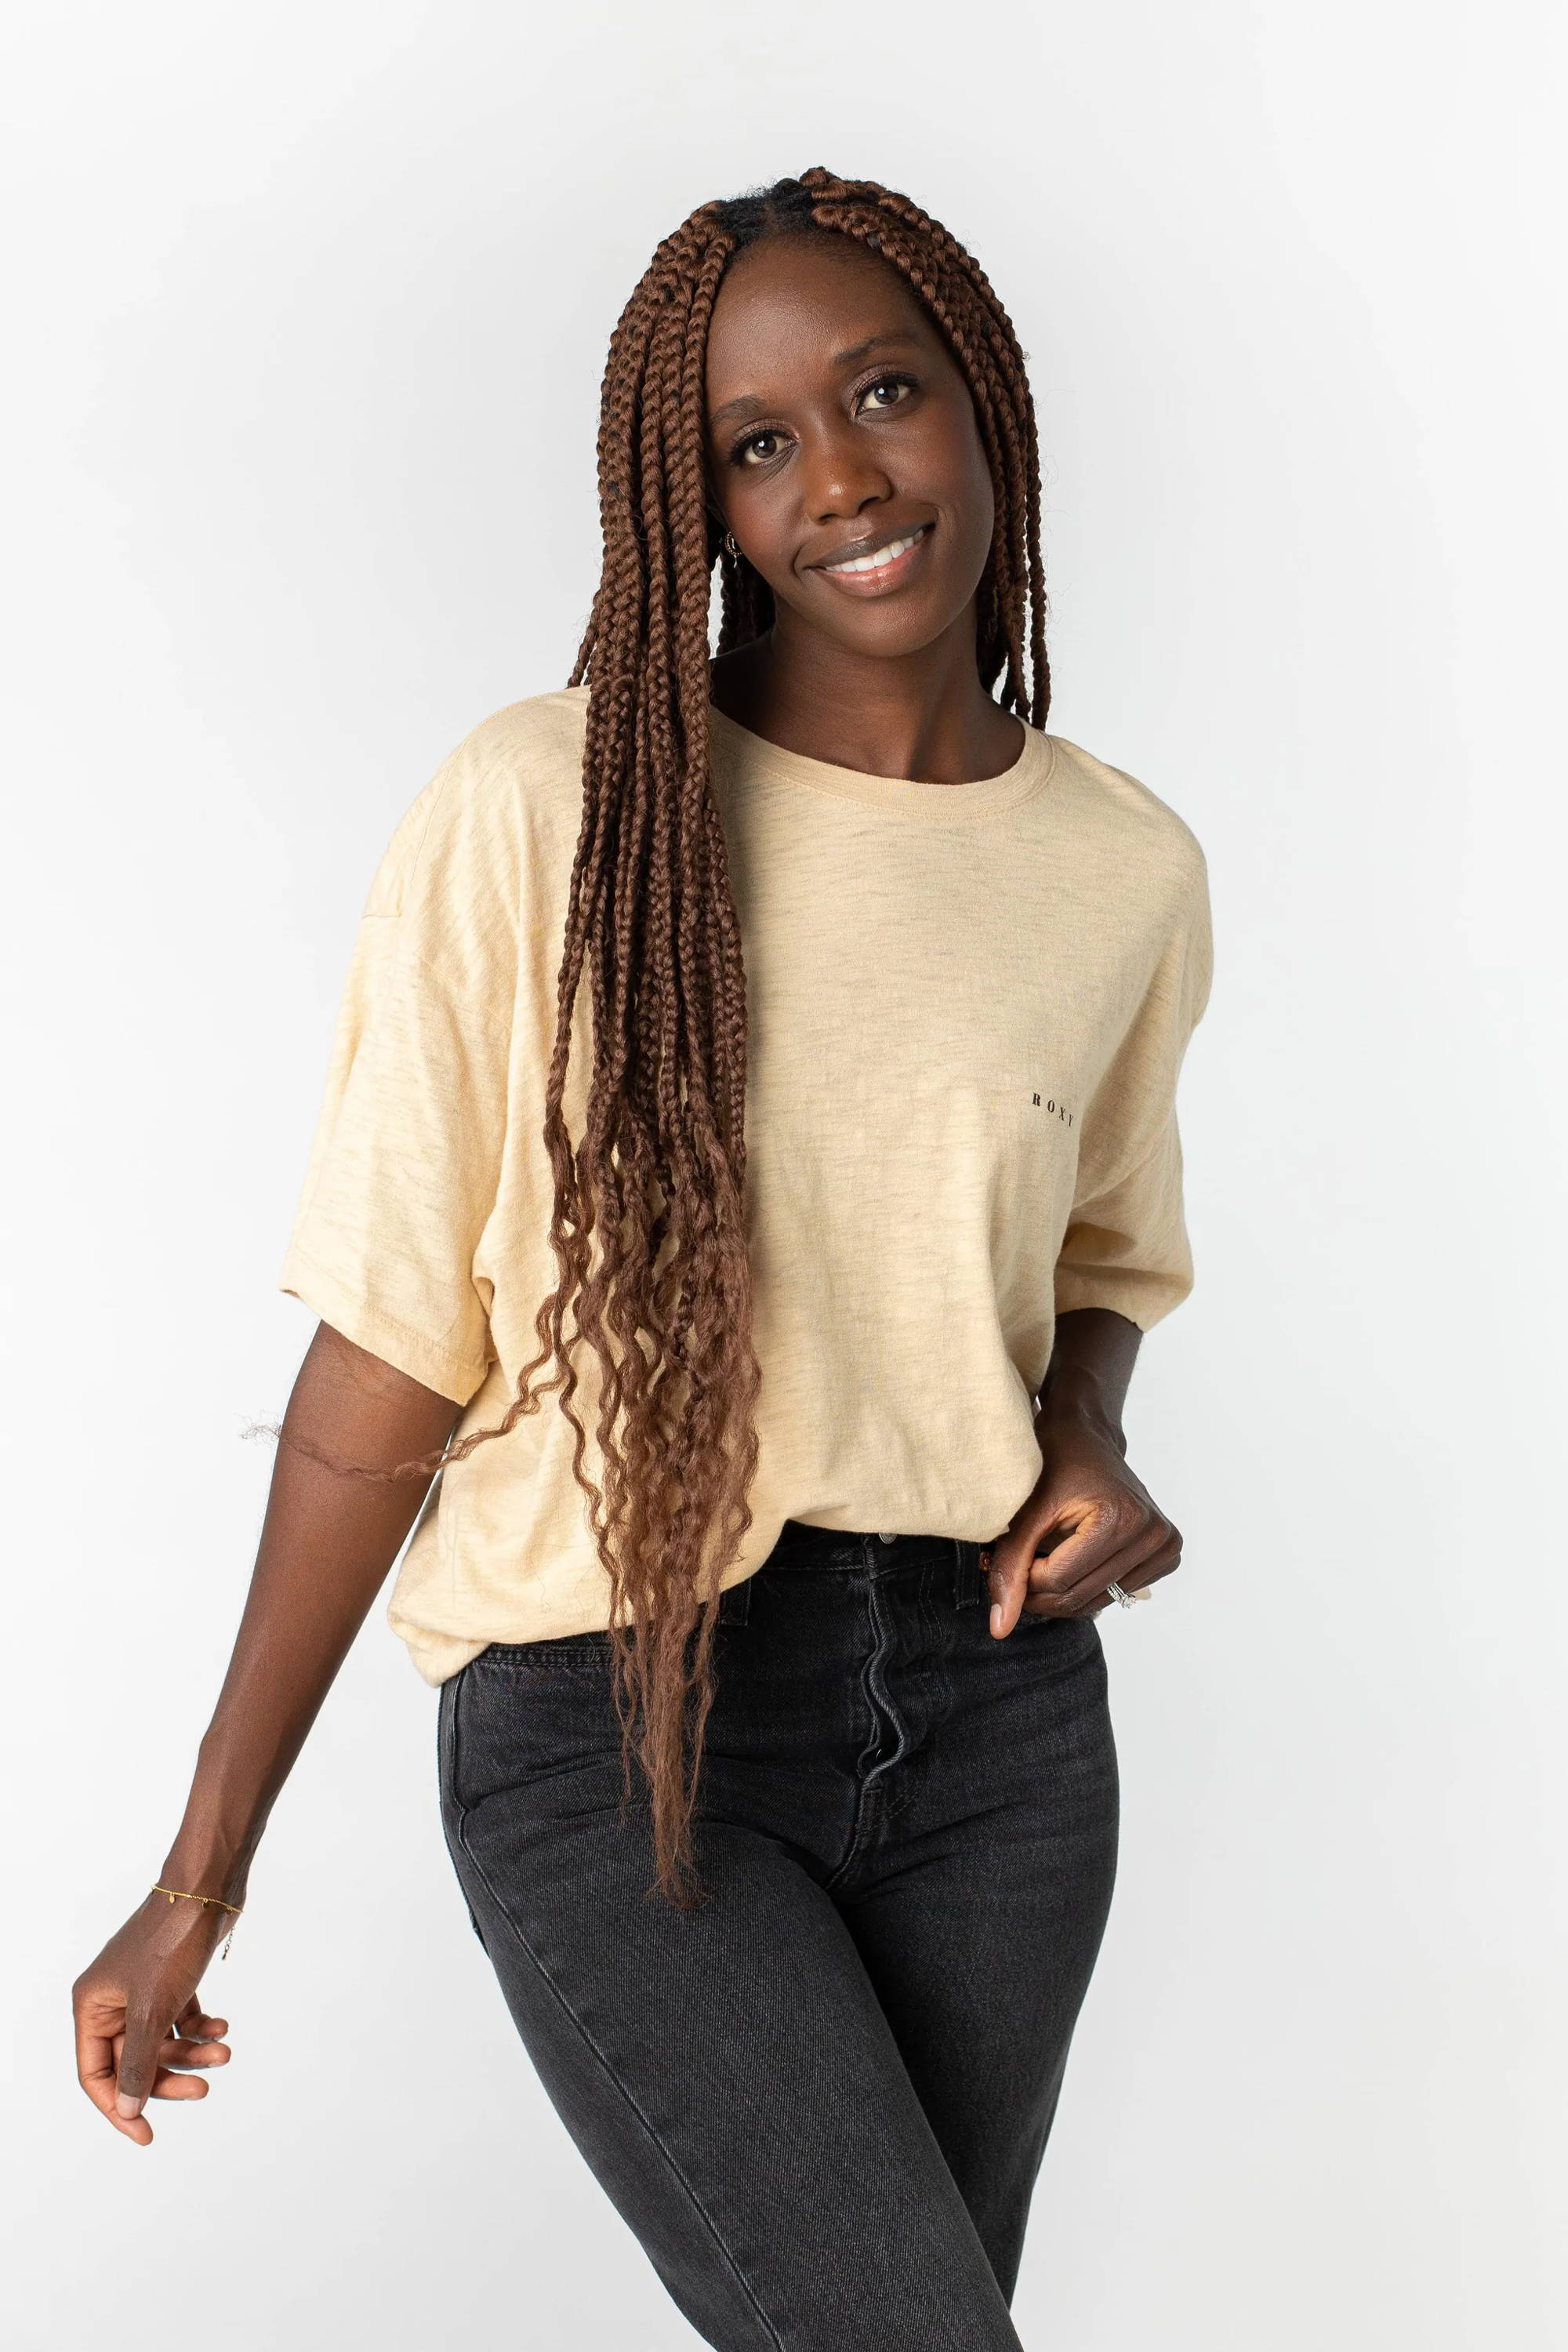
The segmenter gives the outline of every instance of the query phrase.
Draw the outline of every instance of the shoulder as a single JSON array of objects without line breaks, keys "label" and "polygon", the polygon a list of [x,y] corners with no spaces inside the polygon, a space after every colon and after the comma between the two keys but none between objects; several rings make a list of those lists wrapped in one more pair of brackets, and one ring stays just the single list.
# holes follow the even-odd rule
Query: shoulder
[{"label": "shoulder", "polygon": [[534,695],[507,705],[478,723],[451,756],[464,773],[479,778],[513,780],[545,787],[565,776],[574,789],[579,782],[590,690],[585,686]]},{"label": "shoulder", "polygon": [[1100,759],[1062,736],[1052,735],[1055,761],[1052,781],[1059,803],[1068,806],[1078,829],[1118,860],[1131,882],[1140,880],[1180,898],[1206,898],[1206,861],[1197,836],[1177,812],[1136,777]]},{"label": "shoulder", "polygon": [[452,749],[399,822],[378,867],[364,912],[399,915],[415,889],[446,891],[467,884],[514,887],[532,841],[542,832],[575,835],[581,814],[581,777],[588,690],[581,687],[530,697],[501,708],[480,721]]},{"label": "shoulder", "polygon": [[1103,908],[1112,908],[1119,930],[1144,939],[1160,964],[1181,976],[1176,982],[1189,1033],[1205,1009],[1212,980],[1213,943],[1206,859],[1195,835],[1181,816],[1140,780],[1057,736],[1054,781],[1068,809],[1089,890]]}]

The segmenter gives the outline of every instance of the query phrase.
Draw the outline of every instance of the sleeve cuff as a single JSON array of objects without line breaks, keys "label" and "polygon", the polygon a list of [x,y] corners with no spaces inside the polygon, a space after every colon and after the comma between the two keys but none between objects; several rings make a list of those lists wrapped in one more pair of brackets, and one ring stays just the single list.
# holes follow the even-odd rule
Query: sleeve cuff
[{"label": "sleeve cuff", "polygon": [[1078,1273],[1058,1269],[1055,1288],[1055,1311],[1057,1315],[1097,1307],[1119,1314],[1146,1333],[1187,1298],[1193,1286],[1190,1278],[1126,1273]]},{"label": "sleeve cuff", "polygon": [[286,1255],[279,1287],[286,1294],[298,1298],[349,1340],[462,1407],[472,1399],[488,1375],[489,1363],[478,1366],[439,1346],[354,1292],[295,1246]]}]

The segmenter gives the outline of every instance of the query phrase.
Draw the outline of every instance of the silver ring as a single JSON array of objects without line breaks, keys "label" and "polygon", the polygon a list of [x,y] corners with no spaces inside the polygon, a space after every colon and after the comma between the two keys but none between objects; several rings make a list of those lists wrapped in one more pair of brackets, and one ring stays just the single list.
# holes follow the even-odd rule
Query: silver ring
[{"label": "silver ring", "polygon": [[1112,1580],[1107,1587],[1108,1595],[1113,1598],[1121,1606],[1129,1607],[1135,1605],[1135,1598],[1123,1590],[1119,1582]]}]

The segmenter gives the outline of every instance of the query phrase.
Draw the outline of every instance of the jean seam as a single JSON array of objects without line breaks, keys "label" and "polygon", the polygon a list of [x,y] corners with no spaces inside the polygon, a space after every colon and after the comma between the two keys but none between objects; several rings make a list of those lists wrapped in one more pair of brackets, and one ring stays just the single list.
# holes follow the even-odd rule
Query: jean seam
[{"label": "jean seam", "polygon": [[602,2071],[643,2129],[700,2217],[713,2243],[777,2352],[786,2352],[783,2340],[699,2194],[668,2146],[583,2021],[516,1922],[466,1835],[466,1811],[458,1810],[455,1832],[463,1853],[518,1946]]},{"label": "jean seam", "polygon": [[[441,1811],[444,1840],[455,1867],[458,1856],[453,1841],[453,1821],[460,1822],[466,1813],[457,1791],[458,1738],[458,1685],[464,1668],[448,1679],[438,1696],[437,1722],[438,1776],[443,1782]],[[458,1874],[458,1885],[473,1933],[482,1948],[486,1948],[482,1929],[466,1886]]]}]

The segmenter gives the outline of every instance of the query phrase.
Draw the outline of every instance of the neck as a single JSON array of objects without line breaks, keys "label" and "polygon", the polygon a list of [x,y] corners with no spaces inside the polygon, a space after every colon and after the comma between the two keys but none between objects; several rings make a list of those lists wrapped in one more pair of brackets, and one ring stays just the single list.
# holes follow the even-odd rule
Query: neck
[{"label": "neck", "polygon": [[972,608],[936,641],[910,655],[879,658],[856,654],[805,630],[784,609],[765,635],[713,664],[713,700],[727,717],[784,750],[860,772],[956,785],[1000,774],[1016,763],[1021,750],[1020,722],[995,705],[981,685],[974,656],[974,615]]}]

